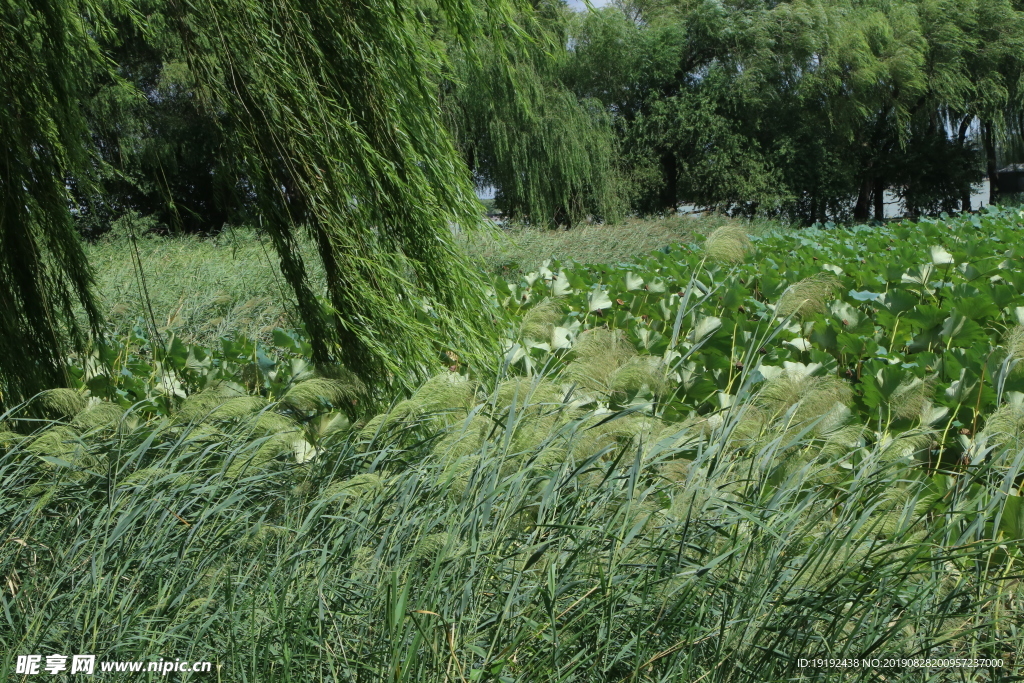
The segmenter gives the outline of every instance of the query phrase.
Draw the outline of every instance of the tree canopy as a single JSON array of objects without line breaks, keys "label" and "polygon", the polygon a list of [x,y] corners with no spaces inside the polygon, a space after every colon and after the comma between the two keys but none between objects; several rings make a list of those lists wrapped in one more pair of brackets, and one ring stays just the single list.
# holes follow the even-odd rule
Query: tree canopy
[{"label": "tree canopy", "polygon": [[1024,11],[1011,0],[910,0],[902,3],[867,0],[796,0],[789,2],[652,1],[623,3],[581,16],[574,33],[570,87],[580,96],[600,99],[611,114],[635,190],[635,207],[643,211],[664,211],[686,202],[730,211],[780,213],[806,221],[882,215],[882,190],[893,187],[912,213],[959,208],[984,172],[995,176],[999,153],[1019,154],[1019,120],[1024,107]]},{"label": "tree canopy", "polygon": [[543,225],[573,225],[588,216],[615,221],[625,210],[611,114],[598,99],[573,93],[567,86],[565,76],[574,55],[567,48],[574,15],[561,2],[539,4],[532,12],[515,17],[526,39],[508,40],[504,36],[475,47],[457,46],[452,55],[453,71],[444,103],[462,154],[478,184],[495,187],[498,207],[509,217]]}]

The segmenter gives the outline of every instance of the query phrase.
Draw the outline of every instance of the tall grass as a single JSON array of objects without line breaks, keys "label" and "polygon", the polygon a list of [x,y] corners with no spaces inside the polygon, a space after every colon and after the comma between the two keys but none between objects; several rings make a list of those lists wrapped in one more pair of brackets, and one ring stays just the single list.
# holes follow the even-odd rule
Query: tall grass
[{"label": "tall grass", "polygon": [[[126,236],[103,238],[86,246],[87,256],[96,274],[96,291],[112,335],[123,335],[140,322],[147,330],[154,325],[162,335],[174,334],[185,342],[216,346],[219,337],[239,335],[268,342],[275,327],[293,328],[298,325],[293,293],[281,275],[277,258],[268,240],[252,229],[235,228],[213,238],[192,236],[170,237],[142,237],[135,243]],[[310,270],[311,284],[317,292],[323,293],[324,273],[315,258],[312,245],[300,239],[299,246]]]},{"label": "tall grass", "polygon": [[[546,259],[556,259],[563,262],[571,260],[581,263],[612,263],[629,262],[672,244],[692,241],[696,235],[706,235],[723,224],[741,221],[716,215],[693,217],[680,215],[660,218],[630,218],[614,224],[580,224],[568,230],[555,230],[514,223],[492,232],[480,232],[464,235],[461,244],[472,260],[486,272],[507,277],[516,277],[534,270]],[[781,224],[776,221],[758,219],[754,221],[742,221],[746,230],[756,234],[769,227],[779,228]]]},{"label": "tall grass", "polygon": [[[292,292],[281,274],[278,259],[267,239],[251,228],[235,228],[215,237],[142,237],[135,243],[125,235],[103,238],[86,246],[86,255],[95,272],[97,298],[113,335],[123,335],[140,323],[165,335],[174,334],[185,342],[216,347],[219,337],[238,335],[270,343],[274,327],[295,328],[299,323]],[[717,228],[724,219],[712,217],[700,219],[678,217],[666,219],[632,220],[613,225],[581,225],[569,230],[552,230],[520,226],[459,235],[459,243],[471,260],[487,274],[514,277],[536,269],[548,258],[598,263],[624,262]],[[296,242],[308,268],[312,290],[320,295],[326,292],[324,271],[315,257],[315,248],[307,239]]]},{"label": "tall grass", "polygon": [[[1014,680],[1024,651],[1020,586],[1024,452],[1020,452],[1015,411],[985,423],[1004,437],[978,438],[968,461],[938,466],[926,457],[932,434],[858,426],[847,408],[851,391],[839,379],[790,370],[754,380],[761,339],[734,343],[736,399],[675,424],[663,423],[666,366],[619,350],[615,330],[597,328],[578,334],[568,355],[533,364],[527,378],[510,375],[512,350],[500,370],[439,374],[378,415],[358,415],[352,388],[298,372],[284,389],[259,397],[211,384],[156,413],[140,403],[128,410],[69,390],[52,391],[0,417],[0,671],[12,671],[17,654],[96,654],[100,660],[214,660],[220,681],[565,681]],[[257,243],[140,240],[140,258],[168,263],[162,283],[194,271],[197,281],[222,271],[274,274],[257,260]],[[910,665],[843,669],[800,667],[800,660],[950,659],[1002,659],[1003,667],[926,669]],[[516,339],[550,333],[555,307],[539,304],[520,320]],[[238,299],[267,284],[262,278],[234,277]],[[691,278],[676,319],[700,296]],[[245,268],[225,262],[232,248],[249,259]]]},{"label": "tall grass", "polygon": [[[993,538],[992,524],[1015,491],[1024,455],[997,452],[938,496],[916,465],[886,448],[825,448],[817,418],[795,428],[799,403],[777,418],[787,426],[752,439],[743,426],[758,397],[746,396],[718,419],[665,428],[636,407],[612,413],[550,378],[509,378],[486,389],[454,376],[435,377],[410,398],[351,430],[323,431],[309,437],[315,458],[297,457],[294,442],[266,429],[281,406],[259,402],[225,411],[214,406],[158,420],[140,421],[131,411],[87,419],[96,406],[60,421],[40,424],[33,437],[0,436],[0,540],[2,670],[11,672],[16,654],[91,653],[104,660],[158,658],[216,661],[218,681],[736,681],[837,680],[837,671],[798,667],[799,658],[1003,657],[1004,669],[964,670],[904,668],[843,671],[848,680],[1006,680],[1021,654],[1020,551]],[[9,412],[7,424],[29,419]]]}]

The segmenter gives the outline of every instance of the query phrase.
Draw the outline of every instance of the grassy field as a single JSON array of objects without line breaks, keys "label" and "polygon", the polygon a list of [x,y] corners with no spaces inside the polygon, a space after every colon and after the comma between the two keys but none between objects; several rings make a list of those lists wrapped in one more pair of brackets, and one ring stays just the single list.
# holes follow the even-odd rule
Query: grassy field
[{"label": "grassy field", "polygon": [[[127,238],[101,239],[87,246],[88,258],[94,266],[102,309],[116,334],[126,333],[141,320],[148,325],[154,324],[163,333],[174,333],[190,343],[215,344],[221,336],[242,334],[250,338],[268,340],[274,327],[293,327],[291,293],[281,274],[272,247],[251,230],[234,230],[215,238],[182,237],[176,238],[142,237],[135,244]],[[322,282],[322,273],[316,270],[318,261],[314,258],[306,261],[316,281]]]},{"label": "grassy field", "polygon": [[[111,320],[123,334],[77,363],[75,388],[51,391],[4,417],[0,430],[0,575],[3,579],[0,668],[12,670],[15,654],[93,653],[101,660],[211,660],[222,681],[1009,681],[1021,675],[1024,443],[1024,211],[995,209],[983,215],[881,226],[802,230],[725,221],[655,222],[557,232],[514,231],[468,243],[490,280],[500,355],[489,367],[442,366],[413,392],[383,397],[339,369],[313,368],[302,336],[272,327],[290,321],[277,272],[252,234],[226,235],[215,241],[143,239],[137,246],[161,339],[133,320],[146,317],[126,242],[92,245]],[[216,339],[230,329],[257,341]],[[846,661],[841,673],[813,660]]]},{"label": "grassy field", "polygon": [[[704,235],[729,220],[721,217],[694,218],[680,216],[660,219],[631,219],[614,225],[582,224],[570,230],[543,230],[522,226],[515,226],[494,232],[471,235],[464,238],[466,250],[484,271],[508,277],[516,277],[534,270],[546,259],[573,260],[583,263],[616,263],[630,261],[671,244],[691,240],[698,235]],[[768,222],[744,223],[753,233],[764,229]]]},{"label": "grassy field", "polygon": [[[235,229],[215,238],[139,238],[136,248],[126,236],[97,240],[86,249],[97,276],[97,289],[112,329],[123,334],[144,319],[149,326],[151,318],[162,333],[173,332],[188,343],[216,344],[220,336],[240,334],[270,343],[273,328],[294,326],[291,292],[280,273],[272,247],[250,229]],[[574,259],[581,262],[614,263],[635,259],[661,247],[707,233],[725,220],[676,218],[630,221],[614,225],[582,225],[572,230],[543,230],[518,226],[459,236],[467,252],[484,273],[513,278],[534,270],[546,259]],[[314,285],[324,277],[311,245],[303,243]]]}]

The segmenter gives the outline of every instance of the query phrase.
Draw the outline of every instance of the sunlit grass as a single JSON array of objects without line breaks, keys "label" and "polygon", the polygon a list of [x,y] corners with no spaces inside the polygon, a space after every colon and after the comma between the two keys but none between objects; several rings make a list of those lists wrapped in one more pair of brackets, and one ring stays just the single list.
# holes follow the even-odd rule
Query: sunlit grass
[{"label": "sunlit grass", "polygon": [[[135,246],[129,239],[102,239],[87,246],[87,255],[96,275],[97,292],[106,317],[114,334],[122,334],[141,321],[148,328],[154,323],[162,334],[174,333],[185,342],[212,345],[223,335],[240,335],[269,342],[274,327],[295,327],[294,296],[281,274],[277,258],[266,238],[249,229],[234,229],[215,238],[193,237],[144,237],[137,240],[137,262]],[[322,269],[310,248],[304,255],[314,288],[324,286]]]},{"label": "sunlit grass", "polygon": [[[96,276],[98,293],[104,313],[116,334],[124,332],[141,321],[165,333],[173,332],[185,342],[215,345],[222,335],[240,335],[269,342],[273,327],[297,327],[292,291],[282,277],[276,256],[268,242],[252,229],[231,229],[216,237],[141,237],[137,242],[140,279],[133,243],[127,238],[101,239],[85,247]],[[521,226],[491,230],[460,236],[465,252],[485,273],[513,277],[535,269],[548,258],[596,263],[629,261],[664,246],[688,240],[721,224],[725,219],[697,219],[680,217],[669,219],[631,220],[615,225],[580,225],[570,230],[551,230]],[[314,290],[324,287],[324,274],[310,243],[299,241]]]},{"label": "sunlit grass", "polygon": [[718,216],[694,217],[681,215],[667,218],[628,219],[615,224],[580,224],[568,230],[553,230],[515,224],[489,232],[465,235],[463,241],[467,254],[486,272],[509,277],[515,277],[534,270],[546,259],[584,263],[610,263],[629,262],[669,245],[693,241],[696,235],[705,235],[726,223],[741,225],[749,232],[756,234],[769,227],[781,227],[779,223],[765,220],[743,221]]}]

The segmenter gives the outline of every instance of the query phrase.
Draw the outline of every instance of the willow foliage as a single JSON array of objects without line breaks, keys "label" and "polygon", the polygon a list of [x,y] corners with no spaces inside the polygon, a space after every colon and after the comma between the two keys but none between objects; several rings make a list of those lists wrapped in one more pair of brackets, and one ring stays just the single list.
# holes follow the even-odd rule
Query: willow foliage
[{"label": "willow foliage", "polygon": [[536,11],[518,19],[526,31],[509,41],[497,35],[480,50],[455,55],[454,92],[446,101],[458,142],[469,165],[482,184],[496,187],[498,205],[506,215],[540,225],[571,225],[590,215],[614,221],[623,211],[615,138],[609,114],[597,99],[579,97],[562,82],[572,56],[566,48],[571,13],[558,3],[540,3]]},{"label": "willow foliage", "polygon": [[64,351],[69,342],[82,339],[71,310],[77,305],[83,306],[95,327],[100,317],[89,292],[90,272],[70,214],[66,180],[72,171],[88,177],[89,156],[85,143],[89,132],[78,105],[86,75],[94,72],[100,59],[91,36],[104,28],[98,6],[91,2],[36,2],[13,0],[4,2],[0,14],[0,168],[0,381],[0,403],[64,381]]},{"label": "willow foliage", "polygon": [[[229,2],[182,6],[176,21],[190,48],[191,64],[211,103],[226,110],[235,127],[234,158],[252,183],[260,204],[264,224],[281,258],[282,272],[294,289],[318,358],[340,360],[363,376],[380,378],[405,372],[408,363],[429,363],[436,353],[431,343],[435,324],[443,337],[471,345],[479,287],[452,244],[451,226],[471,227],[479,218],[472,185],[439,115],[434,85],[441,55],[424,34],[423,20],[415,6],[377,2],[354,5],[292,1],[262,2],[234,0]],[[307,285],[306,270],[296,248],[296,232],[302,224],[311,232],[327,274],[329,315]],[[444,18],[466,36],[477,29],[478,12],[469,3],[446,3]]]},{"label": "willow foliage", "polygon": [[[478,311],[482,289],[452,243],[453,227],[471,228],[480,218],[469,175],[440,116],[436,88],[447,49],[428,35],[427,9],[468,52],[485,28],[512,16],[503,0],[477,5],[465,0],[445,0],[435,5],[385,2],[331,3],[308,0],[231,0],[215,3],[166,3],[166,25],[179,34],[201,103],[229,123],[225,160],[243,180],[237,191],[258,201],[261,222],[280,255],[283,274],[294,289],[318,359],[341,361],[364,378],[400,382],[437,358],[439,338],[464,355],[480,348],[486,338]],[[85,80],[98,69],[108,69],[87,28],[111,11],[89,1],[5,2],[0,22],[3,151],[0,277],[8,295],[0,306],[0,377],[13,397],[59,382],[66,345],[62,328],[77,334],[71,313],[75,303],[86,307],[94,324],[99,320],[89,294],[89,271],[72,228],[65,178],[89,176],[87,129],[76,106]],[[301,229],[309,230],[329,277],[326,300],[310,289],[296,240]],[[135,19],[144,31],[150,29],[141,13]]]}]

